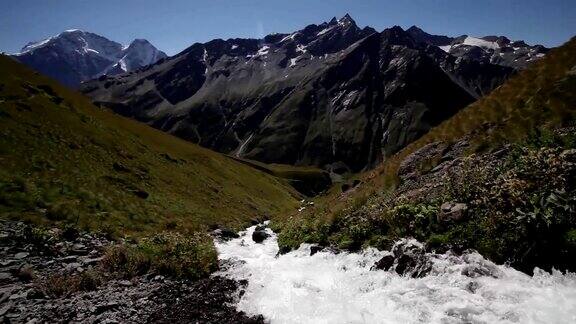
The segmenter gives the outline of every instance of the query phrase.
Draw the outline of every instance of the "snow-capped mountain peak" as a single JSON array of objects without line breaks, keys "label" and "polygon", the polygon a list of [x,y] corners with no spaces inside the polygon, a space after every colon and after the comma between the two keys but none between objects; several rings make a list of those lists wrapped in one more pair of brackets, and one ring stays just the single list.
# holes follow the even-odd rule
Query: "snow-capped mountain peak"
[{"label": "snow-capped mountain peak", "polygon": [[116,74],[131,71],[156,62],[167,55],[157,49],[145,39],[136,39],[126,46],[96,34],[76,29],[70,29],[43,40],[26,44],[19,53],[12,56],[16,59],[43,73],[53,77],[70,86],[77,86],[80,82],[95,78],[103,74]]}]

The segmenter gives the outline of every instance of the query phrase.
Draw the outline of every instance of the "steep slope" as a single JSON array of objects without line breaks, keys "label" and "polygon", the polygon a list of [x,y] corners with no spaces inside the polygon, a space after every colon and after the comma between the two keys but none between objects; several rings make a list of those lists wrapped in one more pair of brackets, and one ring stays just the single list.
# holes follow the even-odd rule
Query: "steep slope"
[{"label": "steep slope", "polygon": [[368,27],[360,29],[349,15],[318,25],[312,25],[291,34],[272,34],[261,40],[245,39],[214,40],[205,44],[195,44],[176,56],[133,74],[99,79],[85,84],[83,90],[97,105],[108,107],[119,113],[142,121],[200,145],[241,157],[266,162],[317,166],[330,170],[358,171],[371,166],[395,152],[505,80],[515,70],[497,65],[474,62],[455,64],[456,58],[433,46],[418,43],[398,26],[379,33]]},{"label": "steep slope", "polygon": [[146,40],[138,39],[133,41],[129,46],[125,47],[118,43],[96,34],[79,30],[67,30],[56,36],[37,42],[30,43],[23,47],[20,53],[13,55],[15,59],[50,77],[54,78],[64,84],[73,87],[78,87],[81,82],[106,74],[118,74],[136,70],[144,66],[155,63],[161,59],[166,58],[166,54],[158,50]]},{"label": "steep slope", "polygon": [[535,267],[576,271],[576,241],[576,138],[574,131],[576,119],[576,39],[572,39],[508,81],[490,94],[457,113],[365,175],[362,184],[345,192],[339,192],[316,201],[315,206],[280,223],[282,230],[279,241],[283,248],[297,247],[301,242],[318,242],[348,248],[358,248],[364,244],[385,248],[399,237],[413,237],[427,243],[427,249],[462,251],[470,247],[499,263],[507,262],[523,272],[531,273]]},{"label": "steep slope", "polygon": [[167,228],[182,230],[199,230],[215,224],[238,226],[253,218],[277,215],[298,205],[291,189],[275,178],[222,155],[197,146],[139,123],[92,106],[88,99],[27,68],[3,55],[0,60],[0,133],[0,213],[2,217],[30,220],[41,223],[52,222],[75,223],[83,227],[105,230],[111,228],[127,233],[153,232]]}]

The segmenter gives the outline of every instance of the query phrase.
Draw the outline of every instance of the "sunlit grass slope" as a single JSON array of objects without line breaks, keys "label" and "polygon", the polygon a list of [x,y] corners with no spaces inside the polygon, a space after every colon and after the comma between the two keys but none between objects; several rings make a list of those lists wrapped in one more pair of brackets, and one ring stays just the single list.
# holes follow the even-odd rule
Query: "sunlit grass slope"
[{"label": "sunlit grass slope", "polygon": [[237,227],[255,217],[277,216],[295,207],[297,200],[292,189],[272,176],[222,155],[202,148],[141,124],[95,107],[83,96],[70,90],[2,55],[0,59],[0,168],[0,213],[2,217],[28,220],[40,223],[54,222],[71,223],[94,230],[102,229],[131,234],[148,233],[165,229],[198,230],[216,224]]}]

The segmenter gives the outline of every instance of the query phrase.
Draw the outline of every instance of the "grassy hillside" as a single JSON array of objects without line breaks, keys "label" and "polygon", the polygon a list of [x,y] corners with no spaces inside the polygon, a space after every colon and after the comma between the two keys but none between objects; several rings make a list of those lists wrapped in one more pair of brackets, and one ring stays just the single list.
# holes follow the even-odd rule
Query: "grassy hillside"
[{"label": "grassy hillside", "polygon": [[55,222],[76,224],[89,229],[116,230],[130,234],[150,233],[164,229],[193,230],[203,229],[215,224],[237,227],[256,217],[279,215],[295,207],[297,200],[292,189],[274,177],[219,154],[199,147],[136,122],[96,108],[83,96],[67,89],[2,55],[0,60],[0,217],[29,220],[39,223]]},{"label": "grassy hillside", "polygon": [[[490,94],[464,109],[365,175],[361,186],[350,192],[321,196],[316,202],[315,207],[296,214],[275,226],[283,230],[279,238],[282,248],[292,248],[303,242],[322,242],[346,247],[361,244],[380,245],[381,241],[404,235],[416,236],[422,239],[429,239],[434,235],[447,241],[458,236],[466,246],[477,248],[499,262],[510,255],[504,247],[509,246],[518,247],[535,238],[532,234],[525,236],[519,232],[521,225],[541,233],[545,240],[564,234],[573,224],[569,222],[556,224],[561,231],[555,232],[549,227],[561,218],[550,216],[558,213],[548,204],[542,202],[554,201],[559,195],[571,202],[572,188],[568,183],[552,188],[543,181],[542,170],[558,171],[557,179],[549,183],[571,178],[572,172],[549,165],[559,159],[563,168],[570,168],[570,154],[562,151],[572,149],[574,142],[569,135],[559,139],[545,131],[574,125],[576,118],[576,38],[551,51],[546,57],[515,76]],[[430,143],[442,141],[447,146],[467,137],[470,145],[465,153],[481,170],[465,170],[460,174],[468,174],[456,188],[438,200],[424,197],[421,204],[408,201],[406,206],[399,204],[397,187],[401,184],[397,176],[400,164],[407,156]],[[440,226],[434,220],[439,212],[439,203],[456,199],[468,203],[477,215],[477,223],[467,223],[457,230]],[[515,143],[518,148],[506,161],[498,160],[500,164],[485,164],[491,159],[481,156],[506,143]],[[537,220],[543,212],[548,213],[544,218],[545,228],[535,229],[523,223],[514,225],[509,219],[527,219],[525,215],[534,215]],[[436,158],[426,159],[427,165],[421,165],[424,172],[430,171],[441,162],[442,154]],[[555,249],[573,239],[571,237],[554,246],[548,241],[536,246],[543,249]],[[471,189],[480,196],[477,200],[462,196],[463,191]],[[495,241],[513,233],[509,228],[516,228],[518,235],[507,241]],[[509,202],[506,210],[497,208],[493,201]],[[419,227],[414,218],[432,220]],[[535,251],[532,246],[521,251],[527,255]],[[570,202],[561,209],[573,213]],[[484,241],[469,241],[471,237],[484,239]],[[525,198],[513,200],[507,194]],[[546,161],[539,163],[526,163],[531,160]],[[409,233],[416,228],[423,233]],[[490,187],[498,189],[506,188],[493,193]],[[527,139],[536,140],[529,145]],[[488,242],[494,238],[495,245]],[[492,174],[482,179],[483,174]],[[507,188],[515,189],[508,193]]]}]

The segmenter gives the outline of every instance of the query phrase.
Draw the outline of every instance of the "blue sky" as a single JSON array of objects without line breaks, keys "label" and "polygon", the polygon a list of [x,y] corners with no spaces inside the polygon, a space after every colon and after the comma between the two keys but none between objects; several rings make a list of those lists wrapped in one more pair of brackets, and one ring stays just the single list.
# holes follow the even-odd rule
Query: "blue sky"
[{"label": "blue sky", "polygon": [[258,37],[275,32],[291,32],[313,23],[318,24],[335,16],[340,17],[349,12],[361,27],[368,25],[379,30],[395,25],[407,28],[416,24],[427,32],[454,36],[465,34],[474,36],[495,35],[504,35],[514,40],[522,39],[532,44],[539,43],[548,46],[558,46],[576,34],[576,0],[462,0],[458,1],[438,0],[358,0],[354,1],[334,0],[266,0],[122,0],[118,1],[102,0],[0,0],[0,50],[10,53],[17,52],[29,41],[41,40],[67,29],[76,28],[96,33],[124,44],[135,38],[145,38],[172,56],[195,42],[204,42],[215,38]]}]

